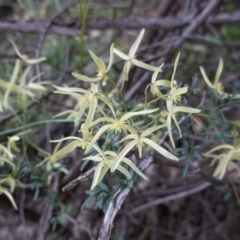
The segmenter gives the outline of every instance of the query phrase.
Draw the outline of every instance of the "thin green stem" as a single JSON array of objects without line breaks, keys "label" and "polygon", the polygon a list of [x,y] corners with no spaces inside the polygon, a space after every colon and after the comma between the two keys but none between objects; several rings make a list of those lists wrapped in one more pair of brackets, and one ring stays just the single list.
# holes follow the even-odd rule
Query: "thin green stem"
[{"label": "thin green stem", "polygon": [[87,0],[80,0],[80,15],[81,25],[80,42],[80,70],[81,74],[84,74],[84,37],[86,25],[86,21],[88,10],[87,4]]},{"label": "thin green stem", "polygon": [[0,132],[0,136],[3,135],[14,133],[14,132],[26,130],[28,128],[44,124],[49,123],[54,123],[69,122],[73,122],[73,120],[63,119],[49,119],[47,120],[43,120],[27,124],[23,126],[18,127],[3,131]]}]

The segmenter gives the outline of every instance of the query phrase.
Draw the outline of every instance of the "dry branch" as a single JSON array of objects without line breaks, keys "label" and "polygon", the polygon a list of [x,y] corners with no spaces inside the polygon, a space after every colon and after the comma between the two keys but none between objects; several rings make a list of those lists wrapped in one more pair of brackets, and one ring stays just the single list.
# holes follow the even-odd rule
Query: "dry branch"
[{"label": "dry branch", "polygon": [[[185,18],[179,19],[167,17],[168,18],[146,18],[124,19],[113,19],[107,20],[103,19],[87,21],[86,29],[107,29],[111,28],[128,29],[142,29],[140,28],[157,29],[162,28],[166,30],[170,30],[183,27],[193,22],[192,16],[186,16]],[[0,21],[0,31],[15,31],[37,33],[44,33],[49,26],[49,22],[43,21]],[[218,24],[229,23],[240,22],[240,12],[237,11],[231,14],[219,14],[215,16],[210,16],[203,21],[210,24]],[[80,32],[80,27],[76,28],[65,26],[59,25],[53,22],[49,28],[49,32],[55,34],[73,36],[78,36]]]}]

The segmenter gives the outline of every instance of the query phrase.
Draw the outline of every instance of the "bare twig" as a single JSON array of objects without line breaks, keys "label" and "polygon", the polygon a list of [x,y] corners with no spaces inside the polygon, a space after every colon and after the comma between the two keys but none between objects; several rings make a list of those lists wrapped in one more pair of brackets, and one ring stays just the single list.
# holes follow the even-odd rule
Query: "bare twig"
[{"label": "bare twig", "polygon": [[[106,20],[102,19],[96,20],[91,20],[87,22],[87,29],[107,29],[111,28],[128,29],[142,29],[140,28],[157,29],[162,28],[166,30],[171,30],[177,28],[181,28],[192,22],[192,18],[186,18],[180,19],[173,18],[169,18],[155,19],[144,18],[126,19],[117,19]],[[79,34],[79,28],[74,28],[65,26],[61,26],[56,24],[43,21],[15,21],[0,21],[0,31],[18,31],[23,32],[44,33],[47,29],[50,33],[61,34],[59,35],[78,36]],[[217,24],[239,22],[240,20],[240,15],[238,11],[231,14],[221,14],[203,19],[206,23]],[[209,2],[214,4],[214,1]]]},{"label": "bare twig", "polygon": [[89,228],[83,224],[82,224],[76,220],[71,216],[65,213],[63,213],[62,216],[67,220],[78,227],[80,229],[84,231],[88,234],[90,240],[95,240],[95,239],[90,229],[91,228]]},{"label": "bare twig", "polygon": [[151,207],[164,203],[181,198],[188,196],[206,189],[207,188],[211,186],[211,183],[207,182],[205,182],[200,185],[189,190],[188,190],[175,194],[165,197],[157,199],[148,203],[142,205],[133,209],[130,213],[133,214]]},{"label": "bare twig", "polygon": [[[213,0],[209,2],[209,3],[204,9],[196,18],[192,19],[190,26],[186,29],[182,35],[184,37],[188,36],[194,32],[206,19],[216,6],[219,4],[220,0]],[[174,49],[177,49],[182,44],[184,40],[182,39],[181,39],[174,44]]]},{"label": "bare twig", "polygon": [[62,188],[62,191],[67,191],[71,189],[80,183],[80,182],[85,181],[90,177],[91,177],[94,172],[96,168],[96,166],[93,167],[89,170],[84,173],[83,173],[78,177],[72,181]]}]

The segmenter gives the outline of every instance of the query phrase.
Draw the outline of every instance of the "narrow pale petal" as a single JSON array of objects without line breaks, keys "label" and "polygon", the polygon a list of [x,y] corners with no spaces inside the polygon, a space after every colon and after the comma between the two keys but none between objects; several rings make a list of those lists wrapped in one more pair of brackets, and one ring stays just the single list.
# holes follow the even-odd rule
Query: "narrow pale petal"
[{"label": "narrow pale petal", "polygon": [[89,94],[90,92],[84,89],[80,88],[65,87],[61,87],[54,85],[52,86],[60,91],[65,92],[70,92],[70,93],[74,92],[78,92],[82,93]]},{"label": "narrow pale petal", "polygon": [[113,50],[114,48],[114,44],[111,44],[110,49],[110,57],[108,66],[106,71],[107,73],[110,69],[113,63],[114,58],[114,54]]},{"label": "narrow pale petal", "polygon": [[152,76],[151,81],[153,83],[155,83],[158,75],[160,71],[161,73],[162,69],[162,68],[164,64],[163,62],[154,72]]},{"label": "narrow pale petal", "polygon": [[132,64],[134,64],[134,65],[142,68],[148,70],[152,71],[156,71],[157,68],[156,67],[145,63],[138,60],[134,58],[132,59],[131,60]]},{"label": "narrow pale petal", "polygon": [[212,84],[208,78],[204,69],[202,68],[204,67],[200,67],[200,70],[202,74],[203,78],[208,86],[214,89],[215,89],[214,85]]},{"label": "narrow pale petal", "polygon": [[223,144],[225,145],[221,145],[216,147],[212,149],[206,153],[205,154],[206,156],[211,153],[218,150],[222,150],[227,149],[232,150],[236,149],[232,146],[227,144]]},{"label": "narrow pale petal", "polygon": [[44,61],[48,60],[44,57],[40,57],[42,58],[35,59],[31,59],[21,58],[22,60],[29,64],[34,64],[39,63],[43,61]]},{"label": "narrow pale petal", "polygon": [[90,49],[89,52],[92,58],[98,67],[100,71],[100,72],[105,73],[106,71],[106,66],[103,60],[95,55]]},{"label": "narrow pale petal", "polygon": [[232,157],[233,152],[231,150],[227,155],[226,153],[226,157],[220,160],[218,161],[220,161],[213,175],[215,177],[219,177],[217,178],[221,179],[225,176],[224,175],[226,172],[227,165]]},{"label": "narrow pale petal", "polygon": [[117,144],[122,143],[122,142],[127,140],[138,139],[138,135],[136,134],[128,134],[127,136],[120,140]]},{"label": "narrow pale petal", "polygon": [[15,83],[18,77],[19,71],[20,71],[21,63],[19,59],[17,59],[15,65],[13,73],[10,80],[10,83]]},{"label": "narrow pale petal", "polygon": [[101,182],[103,178],[109,169],[108,167],[104,165],[102,169],[98,180],[97,185]]},{"label": "narrow pale petal", "polygon": [[97,166],[95,170],[95,171],[92,184],[91,187],[90,191],[91,190],[93,190],[96,186],[98,183],[100,177],[101,171],[103,167],[103,162],[100,162]]},{"label": "narrow pale petal", "polygon": [[152,134],[153,132],[158,130],[167,126],[167,124],[165,123],[163,124],[151,127],[142,132],[140,136],[142,137],[146,137],[148,135]]},{"label": "narrow pale petal", "polygon": [[103,161],[102,157],[98,156],[89,156],[82,159],[85,160],[89,160],[99,162]]},{"label": "narrow pale petal", "polygon": [[159,80],[155,81],[154,85],[157,86],[171,87],[171,81],[162,79],[163,80]]},{"label": "narrow pale petal", "polygon": [[133,129],[135,128],[127,124],[121,124],[122,128],[125,130],[126,130],[132,134],[137,135],[137,130],[135,129]]},{"label": "narrow pale petal", "polygon": [[150,90],[153,96],[156,96],[162,99],[166,99],[165,100],[168,98],[164,97],[164,96],[160,91],[158,87],[156,85],[150,84]]},{"label": "narrow pale petal", "polygon": [[[26,68],[23,73],[21,77],[20,78],[19,82],[21,86],[25,86],[26,84],[27,77],[31,69],[30,65],[29,67]],[[30,80],[29,82],[31,82]]]},{"label": "narrow pale petal", "polygon": [[108,124],[103,126],[102,126],[95,135],[89,144],[85,151],[85,154],[89,152],[92,148],[101,135],[108,130],[109,130],[112,125],[113,124]]},{"label": "narrow pale petal", "polygon": [[83,75],[78,73],[72,72],[72,76],[82,81],[89,82],[97,82],[101,80],[102,78],[103,77],[99,77],[93,78],[87,77]]},{"label": "narrow pale petal", "polygon": [[176,125],[180,135],[180,139],[182,136],[182,135],[180,127],[174,114],[171,114],[171,116],[174,121],[175,125]]},{"label": "narrow pale petal", "polygon": [[123,174],[129,179],[131,178],[131,176],[129,172],[123,167],[119,164],[117,167],[117,171],[118,170]]},{"label": "narrow pale petal", "polygon": [[115,114],[112,102],[104,95],[102,94],[100,95],[99,93],[97,97],[107,105],[108,105],[108,106],[111,110],[114,116],[115,117],[116,117]]},{"label": "narrow pale petal", "polygon": [[52,140],[49,142],[61,142],[67,140],[82,140],[82,138],[77,137],[73,136],[69,136],[69,137],[62,138],[57,140]]},{"label": "narrow pale petal", "polygon": [[128,76],[131,66],[132,65],[130,61],[127,61],[124,66],[123,68],[124,80],[124,81],[128,81]]},{"label": "narrow pale petal", "polygon": [[103,151],[96,145],[92,146],[94,147],[104,160],[106,162],[108,162],[107,158]]},{"label": "narrow pale petal", "polygon": [[173,91],[173,95],[176,96],[178,96],[184,94],[188,92],[188,87],[181,87],[183,88],[179,88]]},{"label": "narrow pale petal", "polygon": [[123,158],[123,160],[122,161],[128,165],[130,167],[140,176],[146,180],[148,180],[145,174],[144,174],[140,171],[141,170],[137,168],[132,161],[127,158]]},{"label": "narrow pale petal", "polygon": [[170,159],[173,160],[177,161],[179,160],[178,157],[174,156],[173,154],[169,152],[165,149],[157,144],[151,140],[147,138],[142,138],[141,140],[150,146],[154,149],[159,153],[165,157]]},{"label": "narrow pale petal", "polygon": [[189,107],[177,106],[173,106],[173,113],[183,112],[188,113],[198,113],[202,111],[199,109]]},{"label": "narrow pale petal", "polygon": [[20,58],[27,63],[31,64],[35,64],[46,60],[46,59],[47,58],[43,57],[36,59],[29,59],[27,55],[25,55],[21,54],[16,45],[13,41],[14,40],[9,39],[9,40],[13,46],[14,49],[19,58]]},{"label": "narrow pale petal", "polygon": [[10,159],[9,161],[9,159],[4,157],[0,157],[0,161],[2,165],[4,161],[6,163],[10,165],[11,165],[12,168],[15,169],[15,164],[12,163]]},{"label": "narrow pale petal", "polygon": [[168,134],[171,142],[173,146],[173,148],[175,148],[175,144],[173,138],[171,126],[171,114],[169,113],[167,117],[167,124]]},{"label": "narrow pale petal", "polygon": [[47,88],[39,84],[35,83],[29,83],[28,86],[31,90],[39,91],[44,93],[45,92],[47,91]]},{"label": "narrow pale petal", "polygon": [[59,157],[61,157],[65,156],[75,150],[75,148],[80,147],[83,142],[84,144],[84,141],[82,140],[75,140],[73,141],[66,146],[64,147],[55,154]]},{"label": "narrow pale petal", "polygon": [[122,160],[131,149],[133,149],[136,144],[137,144],[138,140],[133,140],[131,141],[126,145],[125,146],[121,152],[119,154],[116,160],[115,164],[112,169],[111,172],[115,171],[118,166]]},{"label": "narrow pale petal", "polygon": [[92,123],[86,126],[89,128],[101,122],[109,122],[114,123],[117,121],[113,118],[107,117],[104,117],[100,118],[92,122]]},{"label": "narrow pale petal", "polygon": [[76,125],[77,124],[80,122],[80,121],[85,112],[85,109],[88,107],[89,103],[85,98],[81,103],[80,109],[76,116],[74,121]]},{"label": "narrow pale petal", "polygon": [[113,48],[113,52],[121,58],[126,61],[130,60],[129,59],[129,56],[128,56],[122,52],[115,48]]},{"label": "narrow pale petal", "polygon": [[11,192],[10,194],[6,188],[5,190],[2,186],[0,189],[0,191],[6,195],[12,204],[15,210],[17,210],[18,209],[13,197],[11,194]]},{"label": "narrow pale petal", "polygon": [[156,109],[148,110],[144,110],[136,112],[130,112],[123,115],[119,120],[119,122],[123,122],[130,118],[134,116],[141,115],[145,115],[155,112],[159,110],[157,107]]},{"label": "narrow pale petal", "polygon": [[140,33],[130,49],[129,54],[130,57],[134,57],[136,53],[140,43],[144,34],[145,30],[146,29],[142,29]]},{"label": "narrow pale petal", "polygon": [[91,124],[93,120],[97,104],[98,104],[98,103],[97,99],[94,95],[90,101],[90,103],[88,115],[86,120],[85,121],[86,126],[87,128],[88,124]]},{"label": "narrow pale petal", "polygon": [[223,70],[223,62],[222,58],[220,58],[218,66],[215,77],[213,85],[215,86],[216,89],[219,81],[219,79],[221,74]]}]

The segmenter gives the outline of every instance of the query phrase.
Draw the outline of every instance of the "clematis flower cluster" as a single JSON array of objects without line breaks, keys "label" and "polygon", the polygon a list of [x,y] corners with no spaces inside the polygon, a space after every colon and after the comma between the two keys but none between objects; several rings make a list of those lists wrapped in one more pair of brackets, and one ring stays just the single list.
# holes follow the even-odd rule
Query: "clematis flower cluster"
[{"label": "clematis flower cluster", "polygon": [[216,147],[202,155],[209,158],[213,158],[212,163],[211,161],[211,166],[217,164],[217,166],[213,174],[213,176],[221,180],[224,176],[226,172],[228,167],[232,167],[238,171],[238,175],[240,175],[240,168],[237,163],[236,164],[234,160],[235,160],[239,161],[240,153],[240,145],[238,144],[234,146],[228,144],[224,144]]},{"label": "clematis flower cluster", "polygon": [[[206,73],[203,67],[201,66],[200,65],[200,70],[204,80],[208,86],[214,90],[217,95],[221,95],[223,99],[224,98],[230,97],[233,95],[224,92],[224,88],[221,82],[219,82],[221,74],[222,74],[223,68],[223,60],[220,58],[216,73],[214,79],[213,83],[211,82]],[[238,94],[234,96],[235,99],[239,99],[240,98],[240,94]]]},{"label": "clematis flower cluster", "polygon": [[[12,195],[15,189],[16,185],[17,184],[22,185],[20,181],[19,180],[15,178],[15,175],[16,165],[14,161],[16,157],[13,153],[13,151],[19,152],[20,149],[18,148],[17,143],[20,139],[19,135],[15,135],[10,137],[9,137],[6,145],[4,144],[0,144],[0,167],[5,169],[4,174],[0,174],[0,195],[3,194],[7,197],[15,209],[17,209],[17,206]],[[9,170],[8,173],[6,173],[6,170]]]},{"label": "clematis flower cluster", "polygon": [[[155,96],[155,95],[161,99],[167,100],[166,101],[166,107],[167,109],[161,112],[162,116],[167,118],[166,121],[167,128],[169,136],[171,142],[173,147],[175,148],[175,144],[173,139],[172,128],[172,120],[173,120],[179,132],[180,137],[181,139],[182,135],[181,130],[176,117],[178,113],[199,113],[201,110],[194,108],[182,106],[178,106],[177,104],[181,99],[181,95],[187,93],[188,89],[188,87],[178,87],[177,85],[177,81],[175,80],[175,76],[177,68],[177,65],[180,57],[180,53],[178,53],[174,64],[174,68],[171,80],[162,79],[160,80],[156,80],[157,76],[158,73],[160,68],[155,71],[152,77],[151,84],[147,86],[147,89],[150,85],[150,90],[153,96]],[[170,89],[168,93],[164,95],[160,90],[160,86],[161,87],[171,88]]]},{"label": "clematis flower cluster", "polygon": [[[73,76],[81,81],[90,84],[89,89],[74,87],[62,86],[54,86],[56,89],[55,93],[68,95],[74,98],[76,103],[73,109],[65,111],[57,115],[58,116],[65,114],[74,119],[75,125],[81,124],[80,132],[82,136],[68,136],[58,140],[53,140],[53,142],[58,142],[69,141],[66,146],[54,152],[55,158],[47,158],[42,163],[49,161],[53,162],[66,156],[77,148],[81,148],[86,155],[83,160],[91,161],[97,164],[95,170],[91,190],[93,190],[102,180],[108,171],[111,173],[117,171],[121,172],[129,180],[132,176],[131,171],[133,171],[144,179],[148,179],[130,158],[133,154],[141,159],[150,150],[154,150],[163,157],[174,161],[178,161],[179,157],[171,153],[171,149],[164,148],[154,141],[155,136],[161,136],[163,132],[167,130],[173,147],[175,147],[172,130],[172,120],[175,124],[182,138],[181,130],[177,120],[177,114],[181,113],[200,113],[199,109],[179,105],[182,95],[188,92],[188,87],[178,87],[175,76],[180,55],[179,53],[176,59],[171,80],[162,79],[158,80],[157,78],[164,65],[163,63],[158,67],[147,64],[137,58],[137,50],[144,34],[144,30],[142,30],[127,54],[115,48],[113,44],[110,46],[109,63],[107,64],[99,57],[89,50],[90,55],[98,68],[96,77],[90,77],[77,73],[72,73]],[[147,93],[149,89],[156,101],[166,101],[166,108],[162,109],[149,102],[139,105],[128,111],[122,101],[116,101],[119,97],[119,90],[117,86],[117,80],[111,78],[109,73],[112,69],[115,55],[119,57],[124,61],[122,82],[124,83],[129,80],[129,72],[133,66],[152,72],[151,82],[147,87],[145,91]],[[107,86],[108,92],[103,91]],[[111,86],[114,88],[109,92]]]},{"label": "clematis flower cluster", "polygon": [[[10,39],[14,49],[19,59],[16,60],[12,75],[9,81],[5,79],[0,79],[0,113],[4,110],[9,110],[14,111],[12,106],[9,104],[11,95],[15,99],[16,105],[19,101],[16,100],[19,98],[24,101],[28,98],[34,99],[41,93],[47,93],[47,88],[43,85],[49,84],[49,81],[45,81],[37,82],[36,81],[41,74],[33,77],[29,79],[31,68],[32,65],[47,60],[44,58],[34,59],[30,59],[27,55],[21,54],[17,47],[15,43]],[[28,65],[25,69],[23,66],[24,63]]]}]

